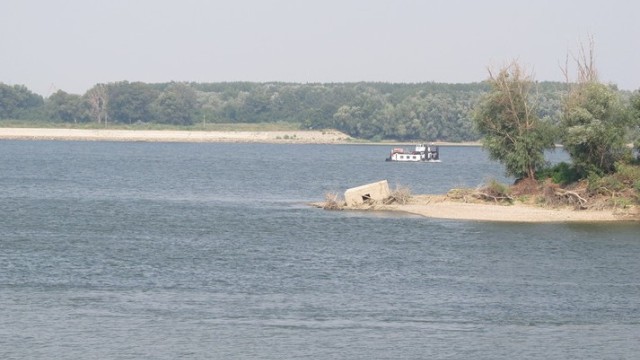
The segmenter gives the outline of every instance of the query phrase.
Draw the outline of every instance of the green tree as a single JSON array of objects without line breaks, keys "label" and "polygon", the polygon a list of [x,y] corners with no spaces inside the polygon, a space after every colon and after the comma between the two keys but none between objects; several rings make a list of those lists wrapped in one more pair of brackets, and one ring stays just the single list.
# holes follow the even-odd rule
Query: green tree
[{"label": "green tree", "polygon": [[474,112],[474,121],[478,131],[484,136],[483,145],[488,151],[491,158],[500,162],[505,166],[507,175],[519,178],[527,178],[534,179],[536,171],[544,165],[544,150],[554,147],[554,140],[552,128],[547,122],[539,120],[532,97],[533,82],[531,76],[527,75],[518,63],[514,62],[500,69],[496,76],[489,70],[490,77],[489,81],[492,87],[489,93],[481,101]]},{"label": "green tree", "polygon": [[[599,82],[594,62],[593,41],[587,51],[581,46],[580,56],[575,58],[578,71],[578,79],[571,87],[568,95],[564,101],[563,115],[561,120],[562,142],[565,148],[570,155],[578,173],[582,177],[588,176],[590,172],[595,172],[601,175],[614,172],[616,162],[630,156],[630,151],[625,142],[625,136],[630,124],[629,111],[623,105],[617,92],[611,87]],[[568,82],[567,68],[565,69],[565,76]]]},{"label": "green tree", "polygon": [[[632,125],[634,128],[634,148],[636,152],[640,153],[640,90],[637,90],[633,95],[631,99],[631,115]],[[640,154],[638,154],[638,158],[640,158]]]},{"label": "green tree", "polygon": [[562,141],[565,148],[570,155],[576,168],[581,175],[586,176],[589,171],[595,171],[602,174],[614,172],[616,162],[623,159],[629,155],[629,149],[626,145],[625,138],[628,122],[628,117],[617,94],[608,86],[600,83],[590,82],[577,85],[566,100],[566,107],[561,123],[563,136]]},{"label": "green tree", "polygon": [[197,103],[197,99],[195,91],[186,84],[178,83],[171,83],[154,102],[153,106],[157,122],[161,123],[179,125],[192,125],[194,122]]},{"label": "green tree", "polygon": [[69,94],[61,90],[59,90],[47,98],[45,105],[45,109],[48,119],[58,122],[66,122],[73,123],[84,122],[88,120],[86,109],[83,105],[82,97],[74,94]]},{"label": "green tree", "polygon": [[22,85],[18,85],[10,86],[0,82],[0,118],[9,119],[26,118],[35,110],[43,106],[44,102],[43,98],[39,95],[35,94]]},{"label": "green tree", "polygon": [[109,117],[113,122],[126,123],[130,124],[138,122],[150,122],[152,119],[152,103],[159,95],[157,91],[149,86],[140,82],[129,83],[125,81],[109,85],[109,96],[108,109]]}]

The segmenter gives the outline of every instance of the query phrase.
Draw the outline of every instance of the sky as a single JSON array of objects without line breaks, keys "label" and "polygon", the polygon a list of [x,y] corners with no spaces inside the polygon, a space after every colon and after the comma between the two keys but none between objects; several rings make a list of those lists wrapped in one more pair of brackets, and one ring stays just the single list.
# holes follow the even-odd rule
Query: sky
[{"label": "sky", "polygon": [[497,69],[516,59],[537,81],[565,81],[563,70],[569,56],[569,76],[574,77],[576,71],[572,57],[593,38],[596,64],[602,82],[615,84],[623,90],[640,90],[640,1],[630,0],[312,0],[0,0],[0,82],[11,85],[23,85],[45,97],[58,90],[81,95],[96,84],[121,81],[154,83],[174,81],[199,82],[230,82],[234,81],[316,83],[371,81],[375,82],[418,83],[425,82],[468,83],[487,80],[489,69]]}]

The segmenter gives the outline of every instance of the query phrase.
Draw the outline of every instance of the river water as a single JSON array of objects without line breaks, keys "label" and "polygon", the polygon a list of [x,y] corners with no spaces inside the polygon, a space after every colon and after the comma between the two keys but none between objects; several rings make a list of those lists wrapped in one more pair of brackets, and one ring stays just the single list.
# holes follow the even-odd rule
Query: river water
[{"label": "river water", "polygon": [[441,193],[458,186],[475,186],[493,177],[505,182],[500,165],[489,161],[481,149],[472,147],[442,147],[440,164],[384,163],[389,147],[362,145],[311,145],[0,141],[0,359],[580,359],[636,359],[640,351],[640,227],[636,224],[530,224],[440,220],[392,213],[330,212],[308,206],[309,202],[323,200],[324,194],[384,179],[394,186],[409,186],[414,193]]}]

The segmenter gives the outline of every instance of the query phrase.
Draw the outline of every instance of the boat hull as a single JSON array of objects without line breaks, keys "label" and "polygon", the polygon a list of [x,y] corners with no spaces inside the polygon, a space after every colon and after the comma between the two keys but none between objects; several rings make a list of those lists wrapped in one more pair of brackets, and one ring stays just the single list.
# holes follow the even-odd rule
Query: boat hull
[{"label": "boat hull", "polygon": [[386,158],[385,161],[392,162],[414,162],[433,163],[439,163],[442,161],[440,160],[429,160],[417,159],[419,160],[411,159],[400,159]]},{"label": "boat hull", "polygon": [[439,150],[437,146],[433,147],[420,144],[415,147],[415,150],[411,151],[408,151],[402,148],[394,148],[391,152],[389,156],[385,159],[386,161],[401,162],[441,162],[439,158]]}]

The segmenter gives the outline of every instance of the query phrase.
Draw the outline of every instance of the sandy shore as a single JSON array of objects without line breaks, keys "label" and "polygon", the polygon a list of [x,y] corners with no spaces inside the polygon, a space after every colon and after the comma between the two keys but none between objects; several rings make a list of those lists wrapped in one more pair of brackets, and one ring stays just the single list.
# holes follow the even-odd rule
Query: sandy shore
[{"label": "sandy shore", "polygon": [[[363,144],[387,146],[403,146],[412,144],[380,142],[370,143],[355,140],[348,135],[334,129],[324,130],[261,131],[185,131],[163,130],[120,130],[98,129],[87,130],[83,129],[24,128],[0,128],[0,140],[48,140],[71,141],[136,141],[159,142],[206,142],[239,143],[328,144]],[[451,146],[481,146],[480,142],[466,142],[454,143],[437,141],[434,145]]]},{"label": "sandy shore", "polygon": [[314,131],[183,131],[161,130],[117,130],[99,129],[93,130],[73,129],[23,128],[0,128],[0,139],[39,140],[93,141],[138,141],[161,142],[219,142],[242,143],[293,143],[316,144],[329,144],[344,143],[350,140],[350,136],[336,130]]},{"label": "sandy shore", "polygon": [[377,207],[376,210],[395,211],[401,211],[433,218],[468,220],[481,221],[504,222],[546,223],[555,222],[603,222],[626,221],[640,221],[640,215],[637,209],[576,210],[572,208],[545,208],[537,206],[524,204],[504,205],[481,203],[467,203],[450,200],[444,195],[416,195],[409,204],[403,205],[394,204]]}]

